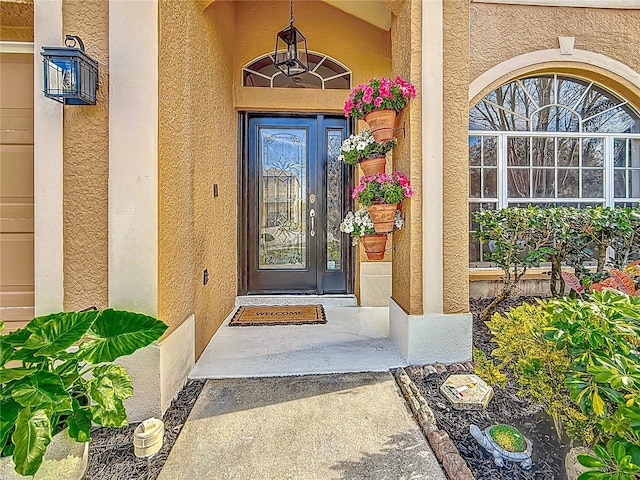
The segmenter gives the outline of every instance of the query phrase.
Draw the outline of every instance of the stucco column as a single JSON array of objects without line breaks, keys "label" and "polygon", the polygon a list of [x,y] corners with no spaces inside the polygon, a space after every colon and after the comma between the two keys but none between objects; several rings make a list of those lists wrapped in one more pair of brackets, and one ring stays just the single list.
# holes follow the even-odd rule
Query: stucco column
[{"label": "stucco column", "polygon": [[158,172],[158,0],[110,1],[109,8],[109,212],[108,232],[109,305],[157,316],[158,266]]},{"label": "stucco column", "polygon": [[468,131],[469,47],[469,0],[443,0],[443,16],[444,20],[443,37],[443,109],[445,113],[442,124],[444,133],[443,168],[443,300],[444,313],[469,313],[468,246]]},{"label": "stucco column", "polygon": [[443,233],[443,168],[442,164],[443,154],[443,11],[442,0],[431,0],[423,2],[422,33],[422,113],[423,217],[423,305],[424,313],[443,313],[443,247],[442,243]]},{"label": "stucco column", "polygon": [[[412,142],[419,142],[421,153],[418,157],[421,168],[411,168],[411,180],[415,181],[414,175],[420,175],[419,181],[421,198],[421,229],[415,229],[414,217],[410,217],[412,233],[418,237],[422,262],[420,267],[421,283],[410,285],[421,290],[422,304],[418,310],[415,303],[410,303],[410,310],[406,307],[401,296],[396,297],[398,278],[414,273],[397,261],[405,259],[399,255],[394,258],[393,296],[389,304],[390,335],[409,364],[461,362],[472,358],[472,316],[468,312],[467,222],[466,218],[467,192],[467,101],[458,97],[467,93],[467,74],[468,46],[463,39],[468,39],[468,6],[452,19],[448,18],[452,9],[462,8],[463,1],[427,0],[422,2],[421,33],[420,43],[410,50],[419,53],[418,63],[421,67],[419,125],[411,128]],[[454,100],[449,100],[453,88],[459,88]],[[447,264],[455,267],[454,272],[447,272]],[[394,49],[394,71],[396,63],[395,53],[404,54]],[[397,249],[406,248],[402,243],[398,242]],[[417,0],[408,3],[415,7]]]},{"label": "stucco column", "polygon": [[52,46],[63,45],[62,36],[62,0],[36,0],[34,4],[34,210],[35,232],[34,236],[35,284],[35,314],[38,316],[63,310],[64,285],[63,280],[63,133],[62,127],[63,108],[60,104],[43,96],[43,70],[41,52],[43,45]]}]

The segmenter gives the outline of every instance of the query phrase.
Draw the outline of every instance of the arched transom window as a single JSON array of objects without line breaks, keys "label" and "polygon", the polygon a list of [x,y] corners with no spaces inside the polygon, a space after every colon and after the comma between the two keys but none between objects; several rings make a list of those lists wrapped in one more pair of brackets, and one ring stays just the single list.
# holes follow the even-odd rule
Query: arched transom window
[{"label": "arched transom window", "polygon": [[289,77],[285,75],[273,65],[273,54],[265,55],[248,63],[243,69],[243,86],[254,87],[306,88],[319,89],[343,89],[347,90],[351,88],[351,71],[335,59],[319,53],[309,51],[308,56],[309,71],[302,74]]},{"label": "arched transom window", "polygon": [[[640,116],[631,104],[592,82],[561,75],[541,75],[514,80],[490,92],[471,109],[469,120],[469,153],[470,213],[479,209],[491,209],[532,204],[543,206],[637,206],[640,202]],[[480,262],[484,258],[483,245],[470,236],[470,262]],[[472,233],[478,226],[471,221]]]}]

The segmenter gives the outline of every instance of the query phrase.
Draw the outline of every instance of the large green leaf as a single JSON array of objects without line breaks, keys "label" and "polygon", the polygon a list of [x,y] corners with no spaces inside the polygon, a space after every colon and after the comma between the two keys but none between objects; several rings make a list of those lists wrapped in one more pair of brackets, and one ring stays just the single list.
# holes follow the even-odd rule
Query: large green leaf
[{"label": "large green leaf", "polygon": [[49,415],[45,409],[34,409],[26,408],[19,413],[16,422],[16,428],[12,436],[12,440],[15,447],[13,454],[13,458],[15,465],[15,470],[22,475],[34,475],[40,466],[47,447],[51,440],[51,424]]},{"label": "large green leaf", "polygon": [[0,365],[3,366],[11,359],[11,355],[14,353],[14,349],[12,345],[5,341],[3,337],[0,337]]},{"label": "large green leaf", "polygon": [[11,345],[18,346],[22,346],[26,341],[31,334],[26,328],[20,328],[9,333],[1,338]]},{"label": "large green leaf", "polygon": [[97,403],[98,405],[106,410],[116,410],[118,398],[115,394],[115,390],[110,378],[105,377],[91,379],[88,383],[88,389],[91,399]]},{"label": "large green leaf", "polygon": [[53,356],[59,352],[63,351],[77,342],[86,334],[98,316],[99,311],[87,311],[85,312],[64,312],[44,317],[48,319],[36,328],[33,325],[31,330],[32,334],[25,343],[25,347],[31,349],[37,349],[36,355],[47,356]]},{"label": "large green leaf", "polygon": [[69,428],[68,432],[70,437],[79,442],[84,442],[91,441],[91,437],[90,434],[92,423],[87,410],[80,405],[77,400],[73,400],[73,409],[74,413],[67,419]]},{"label": "large green leaf", "polygon": [[17,402],[26,407],[38,407],[43,405],[51,404],[53,410],[57,412],[72,411],[72,400],[70,395],[65,389],[61,379],[57,375],[44,371],[38,371],[32,375],[17,382],[13,388],[12,395]]},{"label": "large green leaf", "polygon": [[24,408],[10,397],[0,402],[0,452],[7,442],[9,435],[15,424],[18,414]]},{"label": "large green leaf", "polygon": [[124,406],[121,400],[114,397],[114,409],[106,409],[99,405],[94,405],[90,407],[91,415],[94,422],[102,426],[109,427],[123,427],[127,425],[127,418]]},{"label": "large green leaf", "polygon": [[18,367],[14,368],[0,368],[0,384],[4,384],[10,381],[14,380],[18,380],[23,378],[31,374],[37,370],[34,368],[29,368]]},{"label": "large green leaf", "polygon": [[113,394],[118,398],[122,400],[129,398],[133,395],[133,385],[125,368],[119,365],[109,364],[111,365],[102,365],[93,369],[93,375],[97,380],[110,379],[110,385],[113,390]]},{"label": "large green leaf", "polygon": [[160,337],[168,327],[163,322],[152,317],[131,312],[109,309],[101,311],[90,331],[96,338],[83,344],[81,356],[89,362],[96,363],[111,362],[121,356],[129,355],[138,349],[147,346]]}]

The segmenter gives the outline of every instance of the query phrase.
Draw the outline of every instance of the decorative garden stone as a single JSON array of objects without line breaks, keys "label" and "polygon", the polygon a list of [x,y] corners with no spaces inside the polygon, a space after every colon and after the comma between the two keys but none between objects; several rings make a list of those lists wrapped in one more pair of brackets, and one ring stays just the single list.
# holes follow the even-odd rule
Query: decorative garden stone
[{"label": "decorative garden stone", "polygon": [[456,374],[448,377],[440,388],[440,393],[450,402],[454,409],[461,410],[482,410],[486,408],[494,393],[492,387],[486,384],[486,382],[476,375],[472,374]]},{"label": "decorative garden stone", "polygon": [[522,469],[529,469],[532,465],[531,454],[532,456],[532,442],[521,434],[515,427],[503,424],[499,424],[488,427],[483,431],[475,425],[471,423],[470,428],[471,434],[481,446],[487,450],[493,456],[495,464],[499,467],[504,466],[505,460],[521,464]]}]

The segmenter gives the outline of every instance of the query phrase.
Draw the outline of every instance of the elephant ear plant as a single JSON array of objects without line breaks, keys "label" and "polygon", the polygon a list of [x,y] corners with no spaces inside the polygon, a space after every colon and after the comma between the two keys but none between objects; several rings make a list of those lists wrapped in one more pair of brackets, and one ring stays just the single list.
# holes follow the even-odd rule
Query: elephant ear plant
[{"label": "elephant ear plant", "polygon": [[[133,386],[128,374],[122,366],[110,363],[119,357],[128,355],[158,339],[168,327],[163,322],[148,316],[125,311],[108,309],[102,311],[64,312],[36,318],[23,328],[0,337],[0,456],[13,456],[16,471],[22,475],[34,475],[41,465],[47,447],[53,435],[68,427],[69,436],[79,442],[89,441],[92,422],[107,427],[122,427],[128,423],[123,400],[133,395]],[[5,326],[0,321],[0,330]]]}]

